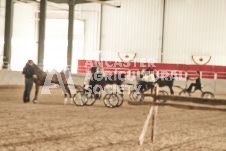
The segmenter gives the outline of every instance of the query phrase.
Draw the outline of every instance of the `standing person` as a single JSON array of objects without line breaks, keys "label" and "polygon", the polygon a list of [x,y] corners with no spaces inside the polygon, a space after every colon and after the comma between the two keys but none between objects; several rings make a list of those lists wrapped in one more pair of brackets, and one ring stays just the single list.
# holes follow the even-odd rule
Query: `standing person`
[{"label": "standing person", "polygon": [[197,71],[196,76],[195,78],[190,78],[188,79],[192,81],[196,80],[196,83],[191,83],[188,89],[188,92],[191,92],[192,88],[195,87],[195,90],[200,89],[201,91],[201,84],[200,75],[200,71]]},{"label": "standing person", "polygon": [[33,67],[31,66],[33,66],[33,62],[32,60],[28,60],[28,61],[23,69],[23,72],[22,72],[25,76],[25,89],[23,99],[24,103],[30,102],[30,94],[33,84],[33,80],[36,79],[37,79],[37,75],[35,75],[35,71]]}]

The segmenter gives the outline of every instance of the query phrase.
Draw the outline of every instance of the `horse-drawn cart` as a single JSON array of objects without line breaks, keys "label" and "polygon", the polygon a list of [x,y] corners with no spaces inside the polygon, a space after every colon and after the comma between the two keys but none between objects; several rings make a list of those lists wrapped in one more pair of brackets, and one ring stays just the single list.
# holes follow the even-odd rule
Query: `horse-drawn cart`
[{"label": "horse-drawn cart", "polygon": [[[102,94],[101,93],[103,92],[99,92],[99,94],[90,93],[90,92],[83,90],[85,91],[78,91],[75,95],[74,93],[73,100],[75,104],[75,105],[80,106],[91,106],[95,103],[97,99],[101,99],[102,98]],[[109,93],[107,92],[104,97],[103,100],[105,106],[110,108],[117,107],[121,106],[123,103],[123,99],[120,99],[118,95],[116,94],[118,93]]]}]

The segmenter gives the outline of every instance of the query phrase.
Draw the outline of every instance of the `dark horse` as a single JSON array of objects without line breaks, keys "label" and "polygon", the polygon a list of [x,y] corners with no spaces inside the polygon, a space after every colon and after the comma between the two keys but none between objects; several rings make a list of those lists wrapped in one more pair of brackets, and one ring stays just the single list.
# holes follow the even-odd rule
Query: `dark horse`
[{"label": "dark horse", "polygon": [[60,72],[60,73],[56,71],[52,72],[48,72],[48,73],[45,72],[35,64],[34,63],[32,67],[33,67],[35,71],[36,76],[37,74],[37,79],[34,79],[34,82],[36,86],[35,97],[33,101],[33,103],[35,103],[37,102],[37,98],[40,85],[41,86],[42,86],[46,85],[46,81],[49,84],[56,84],[60,85],[60,86],[63,91],[65,96],[65,100],[64,104],[66,104],[67,100],[67,91],[71,99],[71,104],[72,102],[72,98],[70,90],[68,86],[67,80],[66,76],[64,72]]},{"label": "dark horse", "polygon": [[[98,73],[97,71],[97,67],[92,67],[91,70],[91,74],[92,74],[89,84],[89,89],[93,90],[92,91],[93,94],[95,90],[95,86],[97,85],[102,87],[100,88],[103,88],[107,85],[109,84],[110,85],[116,84],[119,88],[120,90],[120,94],[123,100],[123,90],[121,86],[122,84],[125,80],[125,75],[124,73],[120,74],[117,74],[109,75],[105,77],[102,76],[102,73]],[[96,91],[99,91],[100,87],[99,89],[99,86]]]},{"label": "dark horse", "polygon": [[[141,87],[140,91],[143,92],[147,91],[147,90],[151,89],[151,94],[153,93],[154,85],[154,83],[157,83],[159,86],[160,87],[168,86],[170,90],[171,95],[175,94],[174,93],[173,89],[172,89],[174,81],[175,76],[173,74],[171,77],[165,78],[167,77],[161,78],[159,78],[159,77],[155,75],[155,77],[156,81],[152,84],[149,84],[149,82],[140,81],[138,84],[138,86],[141,85]],[[147,88],[144,86],[147,85]],[[146,71],[148,71],[147,69]]]},{"label": "dark horse", "polygon": [[[175,94],[174,93],[173,89],[172,89],[174,81],[175,76],[173,75],[169,78],[159,78],[156,76],[157,81],[156,82],[159,86],[160,87],[168,86],[170,90],[171,95]],[[153,91],[153,88],[150,90]]]}]

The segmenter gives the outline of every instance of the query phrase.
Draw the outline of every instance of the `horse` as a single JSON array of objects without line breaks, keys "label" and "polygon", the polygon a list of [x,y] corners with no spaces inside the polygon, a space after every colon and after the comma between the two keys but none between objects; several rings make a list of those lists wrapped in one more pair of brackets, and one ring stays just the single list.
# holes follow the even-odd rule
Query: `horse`
[{"label": "horse", "polygon": [[157,81],[156,82],[159,86],[160,87],[168,86],[170,90],[171,95],[175,94],[174,93],[173,89],[172,89],[174,82],[175,75],[174,77],[174,75],[170,75],[172,76],[168,79],[169,78],[160,78],[156,76]]},{"label": "horse", "polygon": [[[73,103],[73,101],[71,93],[69,87],[68,88],[67,78],[64,72],[62,70],[60,73],[56,71],[56,70],[50,73],[49,71],[48,74],[48,75],[52,75],[50,76],[51,77],[47,76],[47,72],[45,72],[35,64],[33,64],[32,67],[34,68],[35,72],[36,76],[37,74],[37,79],[34,79],[35,87],[36,87],[35,96],[33,100],[33,103],[36,103],[37,101],[37,100],[39,89],[40,86],[44,86],[48,79],[50,84],[59,84],[64,93],[65,98],[64,100],[64,104],[68,103],[67,102],[67,91],[70,97],[71,103]],[[62,77],[60,78],[62,79],[58,79],[58,76]],[[64,88],[62,87],[63,85],[64,87]]]},{"label": "horse", "polygon": [[[171,95],[175,94],[174,93],[173,89],[172,89],[174,81],[175,76],[173,75],[169,78],[171,79],[165,78],[160,78],[155,75],[155,79],[158,79],[152,84],[148,84],[149,83],[147,82],[141,81],[140,85],[139,83],[138,86],[141,85],[141,87],[140,91],[144,92],[150,89],[151,89],[151,94],[153,94],[154,84],[155,83],[157,83],[159,86],[160,87],[168,86],[170,90]],[[146,90],[144,84],[147,84],[147,85],[148,86]]]}]

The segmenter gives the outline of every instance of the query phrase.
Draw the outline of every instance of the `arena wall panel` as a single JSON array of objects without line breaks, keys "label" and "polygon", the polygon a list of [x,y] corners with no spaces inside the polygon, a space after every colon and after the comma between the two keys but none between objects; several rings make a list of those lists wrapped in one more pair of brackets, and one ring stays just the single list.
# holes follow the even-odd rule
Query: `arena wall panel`
[{"label": "arena wall panel", "polygon": [[151,57],[159,61],[161,49],[162,22],[162,14],[163,0],[122,0],[121,8],[116,8],[107,6],[103,6],[102,28],[101,41],[101,59],[111,58],[113,62],[118,59],[117,52],[133,52],[137,53],[136,58],[147,58]]},{"label": "arena wall panel", "polygon": [[24,76],[21,71],[16,71],[4,70],[0,70],[0,85],[24,85],[24,78],[25,80]]},{"label": "arena wall panel", "polygon": [[226,65],[225,59],[226,53],[226,15],[226,0],[170,0],[165,2],[165,14],[164,43],[163,47],[164,51],[164,63],[192,64],[194,63],[191,58],[192,55],[212,56],[209,65]]},{"label": "arena wall panel", "polygon": [[[165,3],[164,32],[163,45],[163,63],[184,64],[193,64],[192,55],[211,56],[211,59],[208,65],[226,65],[224,59],[226,55],[226,27],[226,19],[225,21],[226,13],[226,1],[222,0],[172,0],[168,1],[166,0]],[[118,61],[117,52],[133,52],[137,53],[136,58],[154,58],[156,62],[160,62],[162,40],[163,12],[163,0],[122,0],[122,4],[120,9],[107,6],[103,6],[102,28],[101,41],[101,59],[106,59],[109,61]]]},{"label": "arena wall panel", "polygon": [[75,8],[75,19],[84,21],[84,28],[85,26],[84,33],[84,47],[83,51],[79,52],[77,52],[75,48],[77,46],[74,46],[73,51],[77,53],[76,54],[75,58],[78,59],[88,59],[86,60],[93,59],[98,59],[99,57],[99,49],[100,31],[100,14],[101,9],[100,4],[94,3],[90,3],[88,4],[76,5]]}]

